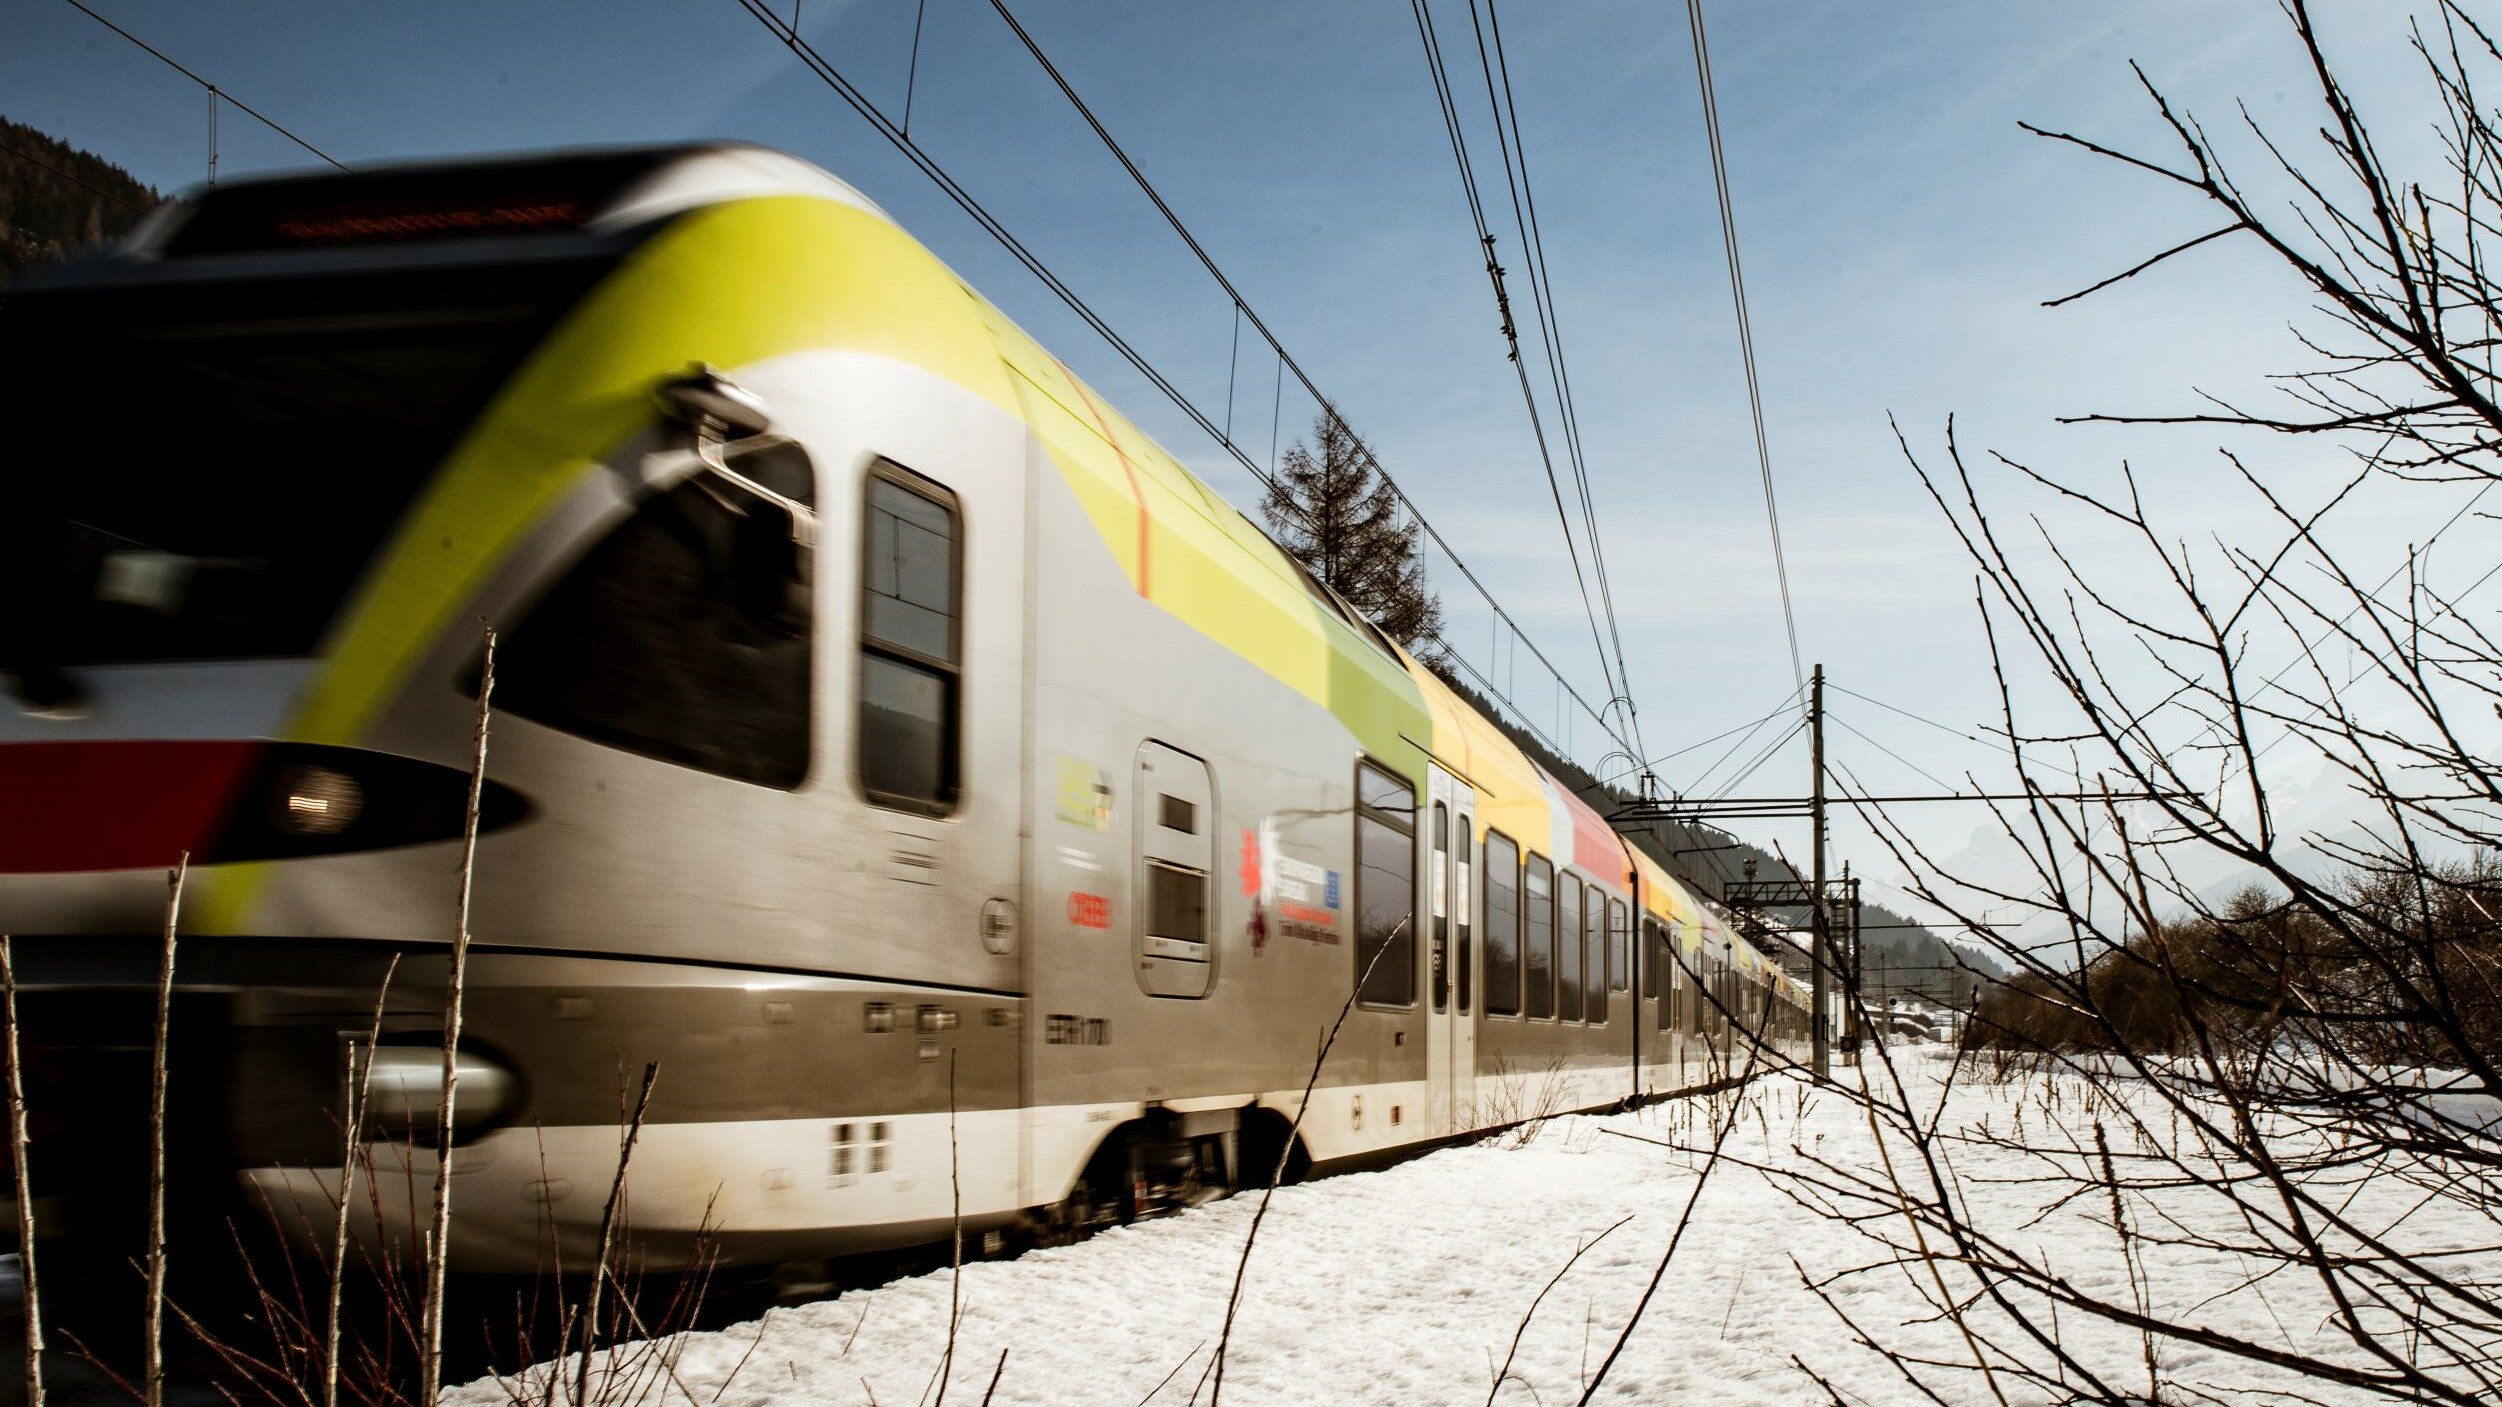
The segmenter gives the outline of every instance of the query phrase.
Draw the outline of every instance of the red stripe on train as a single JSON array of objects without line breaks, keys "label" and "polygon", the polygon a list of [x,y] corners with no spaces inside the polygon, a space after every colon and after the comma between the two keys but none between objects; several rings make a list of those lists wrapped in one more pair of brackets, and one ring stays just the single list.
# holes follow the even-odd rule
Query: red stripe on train
[{"label": "red stripe on train", "polygon": [[197,858],[214,837],[255,764],[261,744],[247,741],[79,741],[0,745],[0,873],[42,873],[171,867],[185,851]]}]

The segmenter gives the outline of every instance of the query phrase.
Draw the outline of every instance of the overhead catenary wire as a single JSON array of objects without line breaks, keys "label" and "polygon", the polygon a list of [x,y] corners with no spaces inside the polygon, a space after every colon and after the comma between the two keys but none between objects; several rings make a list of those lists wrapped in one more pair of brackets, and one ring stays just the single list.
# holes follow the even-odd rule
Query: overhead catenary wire
[{"label": "overhead catenary wire", "polygon": [[1603,785],[1617,782],[1740,733],[1754,730],[1794,710],[1795,689],[1782,697],[1771,710],[1753,719],[1667,753],[1660,754],[1639,762],[1629,769],[1621,769],[1600,779]]},{"label": "overhead catenary wire", "polygon": [[1770,742],[1737,772],[1715,790],[1711,799],[1717,800],[1725,799],[1792,741],[1806,732],[1807,724],[1802,720],[1789,731]]},{"label": "overhead catenary wire", "polygon": [[1763,403],[1724,148],[1718,115],[1701,0],[1687,0],[1687,12],[1737,331],[1786,634],[1795,677],[1803,690],[1805,677],[1779,521]]},{"label": "overhead catenary wire", "polygon": [[[1462,188],[1497,305],[1500,335],[1504,337],[1530,420],[1533,437],[1550,491],[1603,676],[1615,697],[1629,694],[1612,667],[1564,498],[1545,426],[1518,342],[1517,323],[1511,310],[1505,272],[1496,255],[1497,240],[1490,228],[1467,148],[1465,129],[1427,0],[1411,0],[1411,7],[1461,181]],[[1507,141],[1500,127],[1498,106],[1498,141],[1503,143],[1507,181],[1513,176]],[[1520,203],[1516,184],[1511,189],[1517,215]],[[1618,737],[1634,756],[1641,750]],[[1489,102],[1493,102],[1493,79],[1488,75]]]},{"label": "overhead catenary wire", "polygon": [[1223,435],[1222,429],[1051,269],[917,144],[877,105],[848,80],[805,39],[758,0],[736,1],[775,34],[804,64],[1046,286],[1193,421],[1265,484],[1270,481],[1266,472]]},{"label": "overhead catenary wire", "polygon": [[[1330,416],[1344,423],[1335,400],[1324,394],[1197,237],[1004,0],[991,0],[992,7],[1015,37],[1230,300],[1234,317],[1248,324],[1270,348],[1280,364]],[[1607,733],[1621,744],[1628,742],[1609,725],[1602,711],[1591,709],[1588,704],[1500,606],[1385,467],[1381,473],[1401,507],[1507,624]],[[1621,679],[1606,677],[1612,691],[1622,695]],[[1606,654],[1601,649],[1602,675],[1608,676]],[[1572,556],[1578,581],[1580,570],[1577,552]],[[1556,491],[1558,513],[1563,512],[1560,489]],[[1596,619],[1593,615],[1593,639],[1597,643]]]},{"label": "overhead catenary wire", "polygon": [[2015,748],[1986,735],[1965,731],[1913,711],[1832,682],[1828,680],[1827,688],[1964,740],[1977,743],[2027,762],[2038,762],[2082,781],[2082,775],[2075,769],[2063,766],[2046,758],[2026,755]]},{"label": "overhead catenary wire", "polygon": [[224,88],[212,82],[128,30],[78,0],[65,0],[65,2],[206,90],[214,102],[222,100],[332,167],[342,171],[350,168],[295,132],[265,115]]},{"label": "overhead catenary wire", "polygon": [[1510,709],[1521,727],[1545,747],[1559,756],[1569,756],[1568,750],[1547,731],[1539,726],[1529,711],[1451,645],[1446,636],[1437,633],[1434,638],[1443,650],[1447,659],[1472,680],[1481,691]]},{"label": "overhead catenary wire", "polygon": [[1773,721],[1786,715],[1792,717],[1793,731],[1804,726],[1804,712],[1795,708],[1794,702],[1799,691],[1794,691],[1784,699],[1782,707],[1757,719],[1744,736],[1725,751],[1683,790],[1688,793],[1698,790],[1736,754],[1750,745],[1757,734]]},{"label": "overhead catenary wire", "polygon": [[1849,732],[1896,762],[1908,768],[1945,791],[1952,792],[1957,789],[1955,784],[1948,782],[1908,759],[1858,728],[1828,708],[1825,715],[1827,720]]},{"label": "overhead catenary wire", "polygon": [[[919,145],[793,27],[758,0],[736,1],[891,145],[1024,266],[1233,459],[1265,487],[1273,485],[1273,475],[1228,435],[1224,427],[1191,399]],[[1049,68],[1062,89],[1227,294],[1241,307],[1243,319],[1268,343],[1282,367],[1334,416],[1336,409],[1160,195],[1056,71]],[[1385,471],[1385,482],[1431,543],[1440,548],[1492,613],[1557,681],[1562,692],[1613,737],[1615,728],[1570,683]],[[1044,58],[1026,35],[1029,50]]]},{"label": "overhead catenary wire", "polygon": [[[1709,794],[1708,799],[1719,800],[1727,797],[1789,743],[1806,732],[1808,723],[1802,714],[1793,720],[1788,727],[1776,735],[1725,781],[1721,783]],[[1688,792],[1700,790],[1703,780],[1708,779],[1712,772],[1707,771]],[[1716,771],[1738,748],[1733,748],[1711,770]],[[1738,747],[1745,747],[1746,741],[1742,740]]]},{"label": "overhead catenary wire", "polygon": [[1514,209],[1515,225],[1523,246],[1542,348],[1576,494],[1620,691],[1636,745],[1642,742],[1594,497],[1565,348],[1565,343],[1538,211],[1525,134],[1522,130],[1501,32],[1497,0],[1484,0],[1485,25],[1478,26],[1478,0],[1470,0],[1470,12],[1488,97]]},{"label": "overhead catenary wire", "polygon": [[[1035,61],[1229,298],[1236,318],[1248,322],[1270,348],[1283,370],[1291,370],[1300,384],[1336,423],[1346,424],[1334,400],[1323,393],[1168,202],[1003,0],[991,0],[992,7]],[[1376,459],[1375,464],[1399,505],[1487,603],[1490,609],[1524,642],[1579,705],[1599,723],[1603,732],[1638,754],[1638,736],[1630,743],[1609,724],[1603,710],[1593,710],[1519,627],[1436,530],[1397,481]],[[1606,653],[1600,648],[1602,676],[1617,696],[1625,693],[1619,680],[1608,675]],[[1577,552],[1572,560],[1577,582],[1582,578]],[[1596,615],[1592,616],[1593,641],[1597,644]],[[1589,605],[1586,585],[1582,584],[1585,612]],[[1559,515],[1563,512],[1559,488],[1556,494]],[[1573,546],[1567,529],[1567,550]],[[1540,431],[1541,455],[1546,452]],[[1230,446],[1229,434],[1221,437]]]}]

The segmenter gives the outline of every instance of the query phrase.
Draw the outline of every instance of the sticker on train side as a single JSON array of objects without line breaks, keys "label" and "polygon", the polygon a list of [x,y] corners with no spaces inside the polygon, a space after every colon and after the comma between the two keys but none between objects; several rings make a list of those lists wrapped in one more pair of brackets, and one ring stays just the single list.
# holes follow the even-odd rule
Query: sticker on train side
[{"label": "sticker on train side", "polygon": [[1108,772],[1094,764],[1063,755],[1058,759],[1057,818],[1067,824],[1091,831],[1107,832],[1112,825],[1112,791]]}]

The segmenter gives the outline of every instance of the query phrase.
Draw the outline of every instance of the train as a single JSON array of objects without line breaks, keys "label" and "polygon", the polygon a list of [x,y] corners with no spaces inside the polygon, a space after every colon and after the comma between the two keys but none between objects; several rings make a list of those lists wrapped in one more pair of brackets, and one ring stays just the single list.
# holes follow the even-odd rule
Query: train
[{"label": "train", "polygon": [[[176,196],[112,249],[26,275],[0,299],[0,375],[20,412],[1,519],[0,929],[13,937],[39,1234],[104,1225],[134,1197],[171,870],[178,869],[167,1135],[183,1198],[331,1212],[345,1167],[379,1156],[386,1187],[432,1180],[451,938],[467,924],[448,1263],[455,1272],[525,1273],[594,1244],[641,1071],[654,1072],[631,1163],[631,1238],[651,1263],[777,1264],[910,1245],[960,1232],[1064,1234],[1308,1172],[1359,1166],[1536,1116],[1658,1096],[1731,1075],[1739,1047],[1795,1052],[1808,1020],[1797,984],[1427,667],[1382,634],[854,188],[802,159],[753,146],[706,144],[400,165],[221,182]],[[366,1232],[414,1241],[426,1196],[359,1200]],[[357,1149],[344,1136],[356,1071],[373,1072]],[[481,714],[489,720],[469,866],[471,784]]]}]

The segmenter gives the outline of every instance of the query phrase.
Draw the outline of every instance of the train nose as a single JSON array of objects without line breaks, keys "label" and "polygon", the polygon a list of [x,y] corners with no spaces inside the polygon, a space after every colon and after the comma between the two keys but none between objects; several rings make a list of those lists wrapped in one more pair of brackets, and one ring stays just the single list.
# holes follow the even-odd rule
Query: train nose
[{"label": "train nose", "polygon": [[[72,873],[170,867],[185,855],[200,864],[346,853],[457,838],[463,831],[470,776],[455,767],[359,749],[286,742],[213,740],[81,741],[0,744],[0,874]],[[530,813],[519,792],[490,780],[481,792],[479,825],[482,834],[517,823]]]}]

